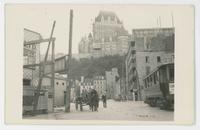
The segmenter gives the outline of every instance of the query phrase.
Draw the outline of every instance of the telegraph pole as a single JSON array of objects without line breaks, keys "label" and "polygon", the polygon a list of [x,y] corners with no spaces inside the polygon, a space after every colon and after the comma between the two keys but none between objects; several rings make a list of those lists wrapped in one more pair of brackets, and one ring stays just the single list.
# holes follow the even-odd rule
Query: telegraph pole
[{"label": "telegraph pole", "polygon": [[68,59],[67,63],[68,61],[67,75],[68,87],[66,84],[66,99],[65,108],[65,112],[70,112],[70,102],[71,86],[70,71],[70,64],[72,63],[70,63],[72,55],[72,35],[73,19],[73,11],[71,8],[70,13],[70,23],[69,28],[70,26],[69,35],[69,42],[68,55]]}]

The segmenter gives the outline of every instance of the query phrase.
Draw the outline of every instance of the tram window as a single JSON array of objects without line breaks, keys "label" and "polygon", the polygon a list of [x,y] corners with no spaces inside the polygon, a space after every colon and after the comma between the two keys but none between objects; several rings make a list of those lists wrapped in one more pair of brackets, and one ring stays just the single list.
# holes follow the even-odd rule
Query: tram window
[{"label": "tram window", "polygon": [[174,81],[174,68],[170,68],[169,71],[169,77],[170,75],[169,79],[170,81]]}]

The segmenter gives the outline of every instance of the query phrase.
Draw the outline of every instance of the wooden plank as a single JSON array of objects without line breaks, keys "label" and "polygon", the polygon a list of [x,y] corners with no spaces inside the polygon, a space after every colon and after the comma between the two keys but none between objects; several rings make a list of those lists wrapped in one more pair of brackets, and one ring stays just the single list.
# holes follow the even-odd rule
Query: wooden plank
[{"label": "wooden plank", "polygon": [[55,38],[51,38],[49,39],[43,39],[30,41],[24,41],[24,46],[29,45],[38,44],[46,42],[50,42],[55,40]]},{"label": "wooden plank", "polygon": [[47,65],[51,65],[52,63],[53,62],[49,61],[45,63],[33,64],[31,64],[23,65],[24,68],[34,67],[39,66],[43,64]]},{"label": "wooden plank", "polygon": [[[51,58],[52,62],[51,71],[52,76],[51,83],[53,90],[53,108],[55,104],[55,93],[54,84],[55,74],[54,70],[55,72],[55,51],[54,50],[55,44],[53,40],[52,45],[52,58],[51,56],[52,60]],[[54,107],[53,110],[54,112]]]}]

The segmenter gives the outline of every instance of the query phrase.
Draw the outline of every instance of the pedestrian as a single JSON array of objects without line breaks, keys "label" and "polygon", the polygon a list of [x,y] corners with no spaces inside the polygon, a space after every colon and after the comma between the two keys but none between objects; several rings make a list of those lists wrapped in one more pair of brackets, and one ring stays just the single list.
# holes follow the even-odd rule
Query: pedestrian
[{"label": "pedestrian", "polygon": [[107,95],[102,95],[103,107],[106,108],[107,107],[106,96]]}]

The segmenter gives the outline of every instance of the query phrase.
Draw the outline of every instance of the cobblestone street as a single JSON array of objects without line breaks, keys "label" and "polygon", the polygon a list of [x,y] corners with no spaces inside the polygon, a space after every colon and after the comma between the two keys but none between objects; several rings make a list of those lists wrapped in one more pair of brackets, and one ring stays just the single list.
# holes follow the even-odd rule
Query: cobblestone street
[{"label": "cobblestone street", "polygon": [[117,102],[112,100],[108,100],[107,104],[107,108],[103,108],[103,106],[102,102],[99,103],[99,107],[98,112],[94,112],[90,111],[88,106],[84,106],[82,112],[80,111],[76,111],[75,109],[75,105],[71,103],[71,112],[69,113],[65,113],[64,111],[64,107],[60,108],[56,108],[54,113],[44,114],[31,117],[23,117],[26,119],[51,119],[78,120],[124,120],[147,121],[173,121],[174,117],[174,112],[172,111],[160,110],[159,108],[153,107],[155,108],[150,107],[142,102],[134,102],[130,101],[124,102]]}]

